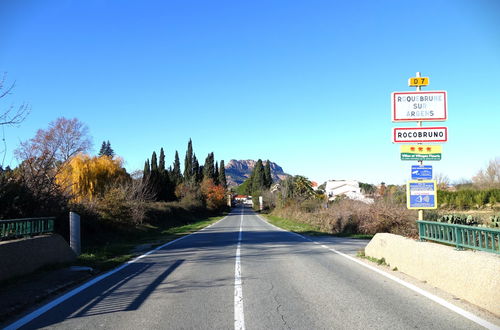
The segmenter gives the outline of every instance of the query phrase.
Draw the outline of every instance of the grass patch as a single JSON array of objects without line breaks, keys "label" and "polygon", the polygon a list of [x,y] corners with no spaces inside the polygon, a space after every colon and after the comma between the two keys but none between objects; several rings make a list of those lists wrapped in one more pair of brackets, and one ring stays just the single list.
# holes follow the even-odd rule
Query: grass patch
[{"label": "grass patch", "polygon": [[287,219],[272,215],[264,214],[263,216],[272,224],[283,229],[294,232],[302,234],[311,235],[328,235],[328,233],[322,231],[318,228],[309,224],[289,219]]},{"label": "grass patch", "polygon": [[223,218],[225,215],[222,216],[210,217],[184,225],[170,228],[164,228],[153,226],[149,226],[143,230],[139,231],[132,237],[122,240],[117,240],[104,245],[87,247],[77,259],[77,264],[83,266],[88,266],[100,271],[105,271],[114,268],[123,263],[131,259],[136,255],[143,252],[132,253],[138,245],[144,245],[147,251],[155,247],[183,236],[199,230]]},{"label": "grass patch", "polygon": [[361,234],[355,234],[345,233],[333,234],[323,231],[318,227],[300,221],[289,219],[283,218],[273,215],[263,214],[264,217],[272,224],[283,229],[293,232],[306,235],[317,236],[321,236],[325,235],[339,237],[343,237],[361,239],[371,239],[375,235]]},{"label": "grass patch", "polygon": [[[385,260],[385,258],[378,259],[370,256],[366,256],[364,251],[358,251],[357,256],[363,259],[365,259],[378,264],[379,265],[388,266],[388,265]],[[396,268],[392,270],[397,270],[397,268]]]}]

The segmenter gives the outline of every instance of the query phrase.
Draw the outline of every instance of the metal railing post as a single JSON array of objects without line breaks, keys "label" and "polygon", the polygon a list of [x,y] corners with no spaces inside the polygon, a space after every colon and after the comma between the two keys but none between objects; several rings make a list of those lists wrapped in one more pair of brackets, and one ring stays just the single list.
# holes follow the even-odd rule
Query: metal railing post
[{"label": "metal railing post", "polygon": [[460,228],[456,227],[454,229],[455,233],[456,249],[457,250],[461,250],[461,232],[459,236]]}]

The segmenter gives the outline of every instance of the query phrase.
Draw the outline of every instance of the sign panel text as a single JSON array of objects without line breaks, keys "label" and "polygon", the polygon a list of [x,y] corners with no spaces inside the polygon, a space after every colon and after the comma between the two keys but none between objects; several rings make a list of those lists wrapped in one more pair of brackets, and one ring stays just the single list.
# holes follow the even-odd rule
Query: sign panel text
[{"label": "sign panel text", "polygon": [[428,91],[424,92],[420,91],[416,91],[412,92],[394,92],[391,94],[392,112],[392,122],[417,121],[443,121],[447,120],[447,95],[446,91]]},{"label": "sign panel text", "polygon": [[393,134],[392,138],[394,143],[416,143],[443,142],[447,142],[448,138],[447,127],[426,127],[404,128],[399,128],[395,127],[397,128],[393,128]]},{"label": "sign panel text", "polygon": [[410,209],[436,209],[437,207],[436,180],[426,180],[418,181],[410,180],[407,184],[407,207]]}]

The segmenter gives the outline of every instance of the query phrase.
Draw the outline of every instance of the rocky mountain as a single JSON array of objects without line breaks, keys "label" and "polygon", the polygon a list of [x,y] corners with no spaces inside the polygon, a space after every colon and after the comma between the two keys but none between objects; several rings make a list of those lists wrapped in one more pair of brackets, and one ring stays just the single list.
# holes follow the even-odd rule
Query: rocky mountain
[{"label": "rocky mountain", "polygon": [[[256,163],[256,160],[236,160],[232,159],[225,167],[225,169],[228,186],[235,186],[240,184],[244,181],[250,176],[253,169]],[[288,174],[284,173],[283,168],[276,164],[277,163],[270,162],[271,171],[272,177],[274,182],[280,181],[288,176]],[[266,161],[262,162],[265,166]]]}]

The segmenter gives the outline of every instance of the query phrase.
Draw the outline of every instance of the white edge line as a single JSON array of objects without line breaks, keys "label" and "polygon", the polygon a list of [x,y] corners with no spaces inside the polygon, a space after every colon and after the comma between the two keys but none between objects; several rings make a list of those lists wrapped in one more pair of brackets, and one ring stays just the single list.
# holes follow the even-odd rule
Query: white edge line
[{"label": "white edge line", "polygon": [[175,243],[187,237],[198,233],[226,219],[230,214],[210,225],[203,228],[193,233],[181,237],[157,247],[115,268],[93,279],[57,298],[44,305],[18,320],[8,325],[4,330],[14,330],[23,326],[65,301],[98,282],[118,272],[133,263],[165,247]]},{"label": "white edge line", "polygon": [[260,219],[269,225],[277,229],[300,237],[305,240],[309,241],[329,250],[352,261],[377,273],[400,284],[417,293],[464,317],[488,329],[496,330],[500,329],[500,327],[481,318],[459,307],[452,304],[445,300],[422,289],[396,277],[375,267],[365,263],[353,257],[336,250],[297,233],[291,232],[278,227],[270,223],[259,215],[257,215]]},{"label": "white edge line", "polygon": [[235,330],[245,330],[244,314],[243,303],[243,298],[241,274],[241,259],[240,255],[242,235],[243,217],[244,210],[242,209],[241,213],[239,233],[235,259],[235,278],[234,301],[234,326]]}]

